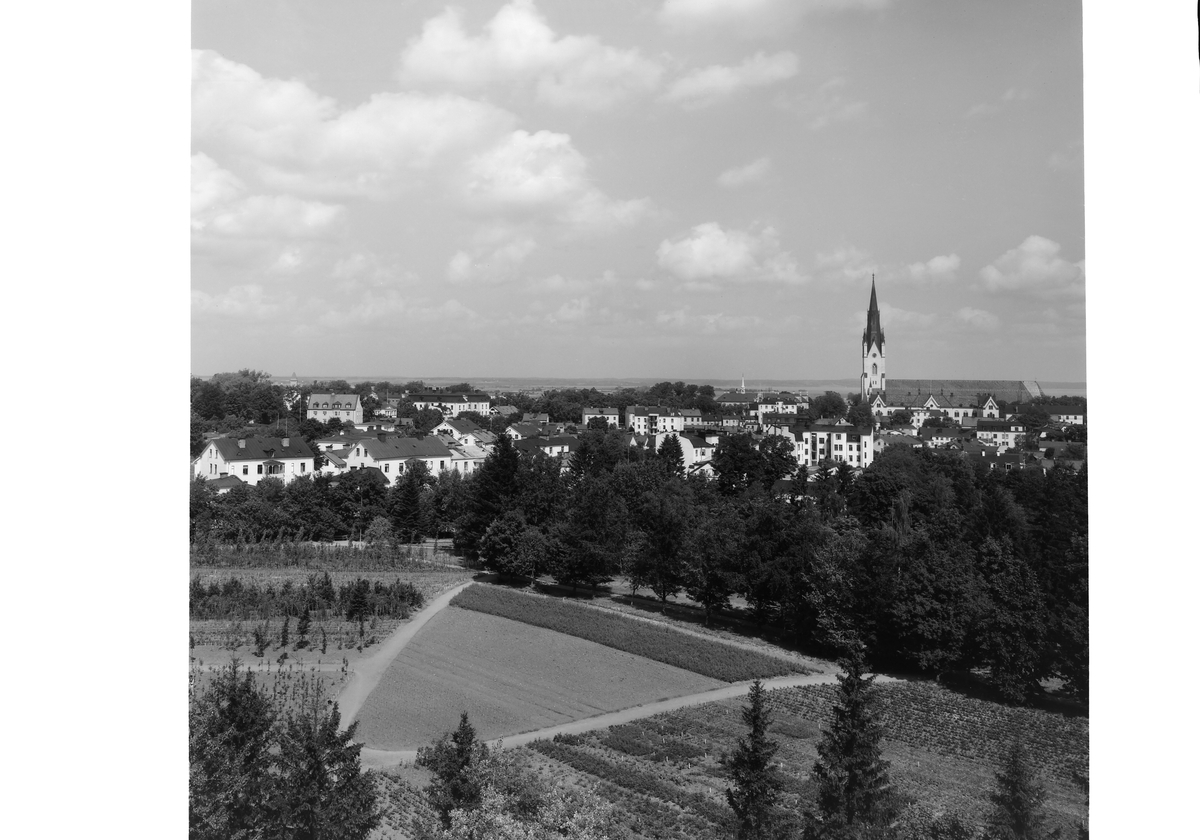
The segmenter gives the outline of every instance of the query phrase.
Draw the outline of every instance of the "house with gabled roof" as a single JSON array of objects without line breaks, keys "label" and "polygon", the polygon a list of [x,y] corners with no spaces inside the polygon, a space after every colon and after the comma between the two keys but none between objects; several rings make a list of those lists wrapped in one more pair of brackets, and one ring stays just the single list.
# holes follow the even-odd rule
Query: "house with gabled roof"
[{"label": "house with gabled roof", "polygon": [[269,437],[253,436],[241,438],[219,438],[212,440],[192,463],[193,475],[207,479],[235,476],[243,482],[253,486],[264,478],[273,477],[288,483],[299,476],[312,474],[315,470],[314,453],[305,440],[299,437]]},{"label": "house with gabled roof", "polygon": [[345,423],[363,423],[363,410],[361,401],[357,394],[312,393],[309,397],[306,409],[306,417],[321,422],[327,422],[333,419],[338,419]]},{"label": "house with gabled roof", "polygon": [[1016,420],[980,420],[976,428],[976,436],[979,441],[996,446],[1000,454],[1019,447],[1025,439],[1025,426]]},{"label": "house with gabled roof", "polygon": [[590,420],[597,417],[603,418],[607,424],[609,428],[619,428],[620,424],[620,414],[616,408],[598,407],[587,406],[582,409],[582,426],[586,428]]},{"label": "house with gabled roof", "polygon": [[355,443],[348,453],[346,459],[347,467],[351,470],[372,467],[379,468],[389,479],[404,473],[411,461],[422,461],[432,475],[451,468],[452,456],[450,450],[443,441],[436,436],[417,438],[381,435],[376,437],[365,438]]},{"label": "house with gabled roof", "polygon": [[504,433],[508,435],[512,440],[517,441],[540,436],[543,432],[543,428],[535,424],[519,423],[514,423],[505,429]]},{"label": "house with gabled roof", "polygon": [[873,462],[875,453],[873,428],[860,428],[846,422],[832,423],[819,422],[800,423],[787,427],[771,427],[769,433],[778,434],[792,441],[793,452],[799,464],[811,467],[826,461],[844,463],[863,470]]},{"label": "house with gabled roof", "polygon": [[443,392],[415,392],[407,395],[407,399],[415,405],[417,409],[432,408],[441,412],[444,417],[455,417],[460,413],[469,411],[478,413],[483,416],[487,416],[490,412],[491,406],[491,399],[488,394],[480,392],[459,393]]},{"label": "house with gabled roof", "polygon": [[663,432],[682,432],[684,428],[684,419],[679,410],[662,406],[627,406],[625,416],[627,428],[636,434],[653,435]]}]

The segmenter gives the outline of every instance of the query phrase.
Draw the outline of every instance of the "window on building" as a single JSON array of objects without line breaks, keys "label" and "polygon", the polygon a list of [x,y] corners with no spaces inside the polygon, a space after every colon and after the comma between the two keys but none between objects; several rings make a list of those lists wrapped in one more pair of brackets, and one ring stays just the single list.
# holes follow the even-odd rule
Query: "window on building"
[{"label": "window on building", "polygon": [[257,474],[262,475],[263,473],[263,466],[264,465],[261,464],[257,465]]},{"label": "window on building", "polygon": [[386,473],[390,472],[390,464],[385,463],[383,470]]},{"label": "window on building", "polygon": [[243,465],[242,474],[244,475],[248,475],[248,465]]},{"label": "window on building", "polygon": [[306,470],[306,463],[302,462],[300,465],[300,472],[305,474]]}]

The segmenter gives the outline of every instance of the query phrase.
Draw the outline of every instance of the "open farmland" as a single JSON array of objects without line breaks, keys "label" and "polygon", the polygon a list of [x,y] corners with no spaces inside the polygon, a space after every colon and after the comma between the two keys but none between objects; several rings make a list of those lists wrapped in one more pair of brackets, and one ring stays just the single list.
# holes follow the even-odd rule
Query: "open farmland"
[{"label": "open farmland", "polygon": [[429,744],[456,725],[461,711],[467,711],[479,737],[484,740],[525,732],[665,698],[719,688],[719,681],[569,635],[474,611],[449,608],[434,616],[395,660],[361,709],[359,735],[369,747],[384,749],[412,749]]},{"label": "open farmland", "polygon": [[525,594],[504,588],[475,584],[453,598],[452,604],[467,609],[500,616],[573,636],[727,682],[732,682],[809,672],[796,662],[679,631],[663,625],[633,620],[609,611],[595,609],[559,599]]},{"label": "open farmland", "polygon": [[[1088,720],[969,699],[932,684],[899,681],[879,684],[879,714],[885,730],[884,757],[891,762],[890,776],[906,806],[901,818],[900,840],[927,838],[932,817],[951,812],[979,828],[989,808],[987,792],[993,785],[1000,758],[1014,732],[1023,732],[1040,782],[1047,788],[1046,812],[1049,828],[1061,827],[1065,836],[1074,836],[1074,823],[1086,813],[1085,797],[1071,779],[1072,770],[1087,764]],[[733,835],[733,816],[722,795],[729,782],[719,766],[720,755],[733,749],[744,732],[741,699],[705,704],[580,735],[564,736],[516,749],[543,777],[590,789],[615,805],[628,836],[680,840],[723,840]],[[778,754],[785,780],[782,804],[796,818],[814,805],[815,785],[810,778],[818,741],[834,704],[834,688],[823,685],[770,691],[766,696],[774,717],[770,735],[781,745]],[[392,813],[393,825],[402,823],[401,813]]]}]

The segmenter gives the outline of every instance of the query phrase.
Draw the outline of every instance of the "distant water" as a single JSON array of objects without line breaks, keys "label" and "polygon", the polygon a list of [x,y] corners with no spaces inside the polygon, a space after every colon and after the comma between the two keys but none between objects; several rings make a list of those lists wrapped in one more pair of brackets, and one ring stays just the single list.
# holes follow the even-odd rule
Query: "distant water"
[{"label": "distant water", "polygon": [[[466,382],[481,390],[491,393],[502,392],[524,392],[571,388],[586,389],[594,388],[603,392],[610,392],[626,388],[646,388],[663,381],[665,378],[561,378],[539,377],[451,377],[375,376],[371,377],[327,375],[321,376],[297,375],[297,379],[302,383],[318,380],[331,380],[342,379],[351,383],[367,381],[400,384],[419,378],[431,387],[441,387]],[[841,379],[792,379],[786,380],[746,379],[746,391],[807,391],[810,395],[821,394],[828,390],[844,393],[858,391],[859,378]],[[1053,396],[1086,396],[1086,382],[1062,382],[1037,380],[1043,392]],[[719,392],[740,388],[741,380],[682,378],[686,384],[711,385]],[[276,382],[288,382],[290,377],[273,377]]]}]

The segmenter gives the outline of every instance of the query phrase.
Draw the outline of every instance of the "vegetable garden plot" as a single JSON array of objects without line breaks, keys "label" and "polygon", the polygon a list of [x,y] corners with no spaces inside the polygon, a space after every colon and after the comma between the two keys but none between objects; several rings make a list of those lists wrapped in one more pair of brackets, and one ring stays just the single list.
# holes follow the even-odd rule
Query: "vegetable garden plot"
[{"label": "vegetable garden plot", "polygon": [[459,593],[451,603],[466,609],[499,616],[553,630],[727,682],[733,682],[807,672],[802,667],[786,660],[642,621],[552,598],[529,595],[501,588],[476,584]]}]

